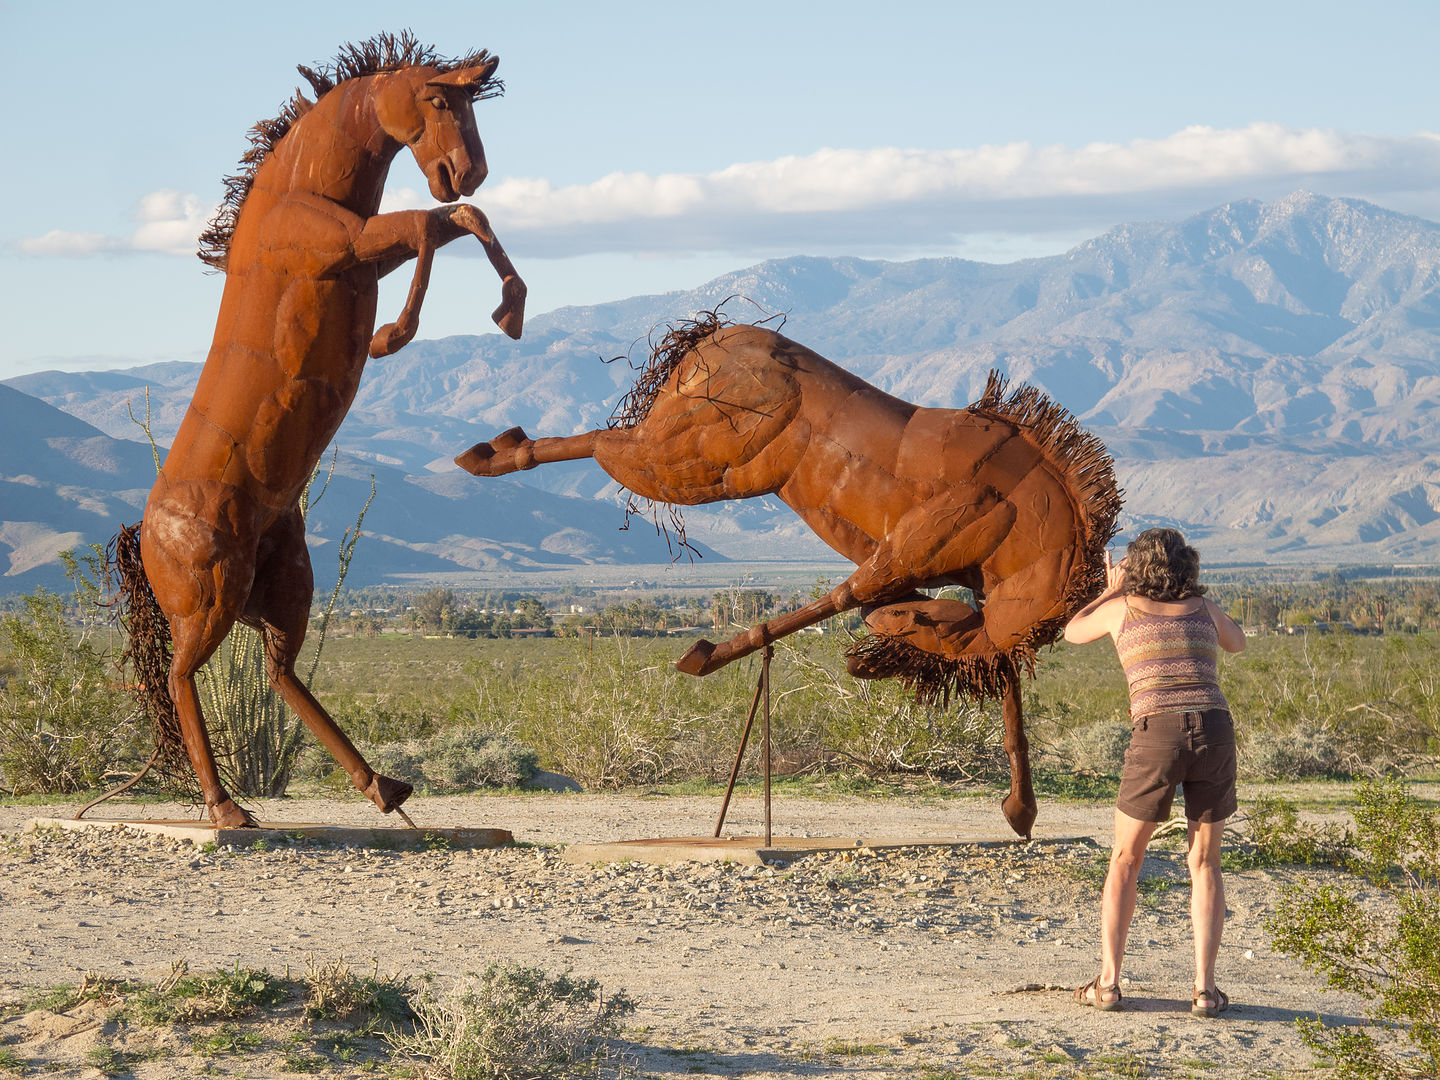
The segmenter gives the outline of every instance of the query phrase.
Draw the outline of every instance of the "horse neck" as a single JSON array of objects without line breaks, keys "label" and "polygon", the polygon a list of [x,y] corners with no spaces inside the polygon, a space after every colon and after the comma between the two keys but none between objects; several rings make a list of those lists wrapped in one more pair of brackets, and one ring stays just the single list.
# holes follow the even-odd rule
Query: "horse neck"
[{"label": "horse neck", "polygon": [[272,174],[287,191],[308,191],[334,201],[365,218],[377,213],[390,163],[402,145],[389,136],[378,122],[370,97],[372,77],[347,80],[323,96],[292,128],[280,142],[274,156]]}]

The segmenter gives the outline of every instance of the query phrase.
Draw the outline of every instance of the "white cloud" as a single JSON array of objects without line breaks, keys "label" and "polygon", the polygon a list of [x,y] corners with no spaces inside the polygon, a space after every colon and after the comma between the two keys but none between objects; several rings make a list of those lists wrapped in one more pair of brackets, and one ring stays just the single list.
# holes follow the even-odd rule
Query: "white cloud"
[{"label": "white cloud", "polygon": [[52,230],[40,236],[23,238],[19,242],[19,249],[26,254],[45,256],[86,256],[112,250],[117,246],[114,239],[101,233],[58,230]]},{"label": "white cloud", "polygon": [[136,216],[140,224],[129,238],[129,245],[137,250],[190,255],[195,252],[199,235],[214,212],[214,207],[206,206],[197,196],[173,190],[162,190],[146,195],[141,199]]},{"label": "white cloud", "polygon": [[29,255],[78,257],[133,252],[151,252],[180,255],[193,255],[196,251],[198,236],[214,212],[214,207],[207,207],[197,196],[170,189],[163,189],[143,195],[136,207],[134,217],[138,224],[134,230],[120,237],[93,232],[52,230],[40,236],[20,239],[18,246],[21,251]]},{"label": "white cloud", "polygon": [[1188,213],[1234,197],[1275,197],[1301,186],[1374,198],[1390,193],[1424,193],[1440,187],[1440,135],[1372,136],[1258,123],[1241,130],[1189,127],[1166,138],[1073,147],[1014,144],[950,150],[879,149],[824,149],[810,155],[736,164],[709,174],[614,174],[589,184],[557,188],[542,179],[506,179],[476,195],[512,247],[525,240],[532,254],[566,254],[802,246],[807,250],[857,250],[870,247],[939,246],[979,232],[1049,233],[1094,227],[1138,217]]},{"label": "white cloud", "polygon": [[[1327,194],[1382,199],[1416,213],[1440,214],[1440,135],[1381,136],[1257,123],[1242,129],[1187,128],[1165,138],[1081,146],[1014,144],[945,150],[887,149],[824,149],[809,155],[735,164],[708,174],[613,173],[584,185],[556,186],[542,178],[508,178],[482,188],[473,200],[490,214],[502,239],[512,251],[538,258],[604,253],[847,251],[856,253],[951,248],[976,235],[1051,235],[1105,227],[1120,221],[1183,215],[1241,197],[1273,198],[1305,185]],[[195,238],[210,213],[195,196],[162,190],[140,200],[137,229],[123,237],[56,231],[20,242],[23,251],[42,255],[80,255],[121,251],[193,252]],[[382,211],[434,205],[426,193],[399,187],[385,196]]]}]

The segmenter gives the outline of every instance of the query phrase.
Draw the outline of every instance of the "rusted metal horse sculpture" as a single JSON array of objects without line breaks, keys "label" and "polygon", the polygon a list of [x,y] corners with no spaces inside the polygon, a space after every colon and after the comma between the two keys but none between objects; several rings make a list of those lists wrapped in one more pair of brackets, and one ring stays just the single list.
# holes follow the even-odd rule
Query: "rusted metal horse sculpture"
[{"label": "rusted metal horse sculpture", "polygon": [[[1029,835],[1036,813],[1021,711],[1019,670],[1032,671],[1036,649],[1057,639],[1065,622],[1103,583],[1104,550],[1121,503],[1110,460],[1101,443],[1079,427],[1069,413],[1030,387],[1010,393],[993,373],[982,399],[965,410],[922,408],[891,397],[793,341],[760,326],[723,327],[710,318],[669,333],[609,428],[568,437],[531,439],[517,427],[455,459],[475,475],[496,476],[548,462],[590,457],[624,487],[653,500],[686,505],[776,493],[831,547],[859,565],[855,572],[827,595],[718,644],[699,640],[676,664],[681,671],[700,676],[837,613],[861,606],[871,633],[852,647],[847,666],[859,678],[900,678],[925,700],[943,702],[954,692],[1001,698],[1012,781],[1002,810],[1017,834]],[[977,604],[928,597],[916,590],[955,585],[971,589]]]},{"label": "rusted metal horse sculpture", "polygon": [[[149,498],[137,542],[134,527],[117,538],[116,557],[128,601],[132,658],[164,745],[184,747],[213,822],[229,826],[254,824],[223,788],[193,680],[237,620],[260,630],[273,685],[369,798],[389,813],[409,797],[410,785],[375,774],[294,672],[305,633],[314,586],[298,499],[353,400],[366,359],[394,353],[414,337],[436,248],[466,234],[478,238],[502,280],[502,301],[493,318],[510,337],[520,337],[526,290],[479,209],[455,200],[472,194],[488,173],[472,103],[498,94],[497,58],[482,50],[454,60],[442,59],[407,33],[348,46],[326,71],[298,68],[316,92],[314,103],[297,91],[278,118],[255,125],[241,175],[227,179],[227,200],[201,240],[201,259],[227,274],[215,335],[195,395]],[[400,149],[408,147],[442,208],[378,214],[389,165]],[[417,266],[400,316],[374,333],[378,279],[413,258]]]}]

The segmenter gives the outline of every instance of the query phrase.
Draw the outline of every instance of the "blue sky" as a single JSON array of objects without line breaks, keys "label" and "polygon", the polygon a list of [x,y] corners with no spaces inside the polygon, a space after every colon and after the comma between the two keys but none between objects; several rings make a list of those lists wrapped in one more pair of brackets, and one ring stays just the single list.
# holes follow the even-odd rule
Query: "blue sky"
[{"label": "blue sky", "polygon": [[[476,108],[492,174],[475,195],[530,286],[530,312],[684,288],[765,258],[804,253],[897,259],[949,254],[992,261],[1057,253],[1122,221],[1178,218],[1236,198],[1274,198],[1302,186],[1440,220],[1440,94],[1434,77],[1440,3],[1416,2],[1056,3],[649,2],[489,2],[427,6],[369,2],[71,2],[0,0],[6,147],[0,171],[0,378],[48,368],[85,369],[205,356],[222,283],[193,257],[194,235],[212,210],[256,120],[273,114],[299,81],[293,65],[329,60],[341,43],[407,27],[448,55],[486,46],[499,55],[507,93]],[[487,262],[457,244],[437,261],[420,336],[488,332],[499,289]],[[421,176],[409,160],[396,160],[388,206],[429,205]],[[381,316],[400,306],[403,272],[382,301]]]}]

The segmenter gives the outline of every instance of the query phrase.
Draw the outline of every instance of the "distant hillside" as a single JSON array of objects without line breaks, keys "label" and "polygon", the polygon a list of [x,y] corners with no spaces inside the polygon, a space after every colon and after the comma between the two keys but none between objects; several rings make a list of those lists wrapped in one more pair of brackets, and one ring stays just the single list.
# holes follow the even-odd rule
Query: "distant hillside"
[{"label": "distant hillside", "polygon": [[[928,405],[962,407],[978,396],[990,368],[1037,385],[1081,417],[1114,451],[1127,497],[1125,528],[1170,521],[1196,537],[1211,561],[1334,562],[1440,562],[1440,225],[1359,202],[1299,192],[1275,203],[1236,202],[1176,223],[1125,224],[1060,256],[997,266],[949,258],[902,263],[801,257],[776,260],[723,276],[695,290],[556,311],[533,318],[521,343],[494,334],[415,342],[396,356],[371,364],[339,440],[346,454],[415,475],[448,475],[453,454],[517,422],[533,434],[566,434],[603,424],[632,376],[621,355],[644,356],[651,330],[733,298],[725,309],[739,321],[783,311],[785,333],[895,394]],[[121,373],[32,375],[9,382],[118,436],[134,436],[124,403],[152,386],[157,434],[168,440],[198,368],[156,365]],[[692,533],[732,557],[818,554],[824,551],[773,499],[769,504],[724,504],[687,513]],[[614,485],[587,462],[520,473],[517,482],[557,493],[610,496]],[[489,482],[460,479],[473,492]]]},{"label": "distant hillside", "polygon": [[[619,532],[624,515],[616,505],[549,494],[500,479],[482,485],[457,470],[454,476],[408,476],[398,469],[342,458],[327,489],[311,509],[308,529],[317,584],[327,588],[336,575],[335,544],[354,523],[375,478],[377,494],[364,521],[364,540],[347,581],[355,585],[399,579],[411,574],[441,574],[507,568],[516,572],[592,564],[663,562],[670,558],[664,541],[647,526]],[[123,525],[139,520],[156,472],[149,445],[115,439],[40,400],[0,384],[0,594],[29,591],[39,585],[58,589],[65,579],[56,552],[93,542],[104,543]],[[722,556],[697,543],[702,556],[720,562]]]}]

